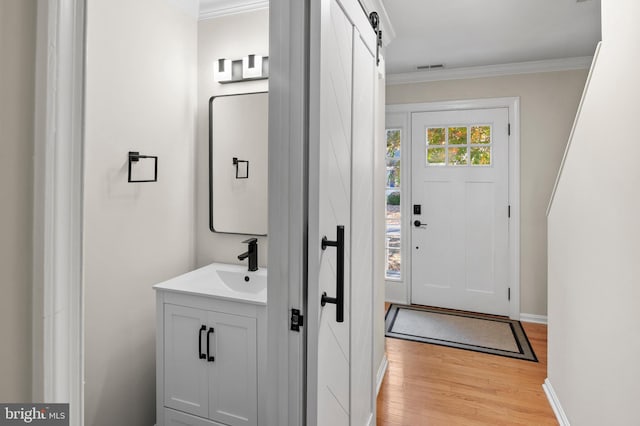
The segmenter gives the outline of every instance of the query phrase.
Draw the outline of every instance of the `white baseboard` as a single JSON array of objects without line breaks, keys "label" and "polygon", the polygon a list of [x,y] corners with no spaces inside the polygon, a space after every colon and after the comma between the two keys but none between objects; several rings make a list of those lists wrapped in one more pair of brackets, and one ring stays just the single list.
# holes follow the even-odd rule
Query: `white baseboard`
[{"label": "white baseboard", "polygon": [[539,315],[533,314],[521,313],[520,316],[520,321],[525,322],[543,324],[548,324],[548,317],[545,315]]},{"label": "white baseboard", "polygon": [[388,365],[388,360],[385,353],[380,364],[377,374],[377,382],[376,395],[379,393],[383,379],[387,369]]},{"label": "white baseboard", "polygon": [[571,426],[567,416],[562,407],[553,387],[550,382],[548,378],[546,378],[544,383],[542,386],[551,407],[560,425],[561,426]]}]

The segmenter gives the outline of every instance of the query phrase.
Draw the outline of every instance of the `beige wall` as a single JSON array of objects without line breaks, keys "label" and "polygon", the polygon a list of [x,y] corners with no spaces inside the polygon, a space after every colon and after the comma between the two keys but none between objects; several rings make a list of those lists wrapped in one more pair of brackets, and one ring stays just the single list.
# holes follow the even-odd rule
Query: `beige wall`
[{"label": "beige wall", "polygon": [[640,264],[637,257],[640,252],[640,199],[638,195],[640,143],[635,127],[640,115],[638,96],[640,92],[640,53],[638,49],[640,5],[636,0],[602,0],[603,41],[584,100],[549,216],[549,305],[548,378],[571,425],[640,425],[638,398],[640,394],[640,339]]},{"label": "beige wall", "polygon": [[36,0],[1,0],[0,5],[0,145],[2,149],[0,156],[0,339],[0,402],[23,402],[31,400],[31,315],[32,261],[33,151],[36,26]]},{"label": "beige wall", "polygon": [[[213,80],[213,65],[216,58],[240,59],[248,54],[268,55],[269,37],[269,19],[268,10],[257,11],[221,17],[198,22],[198,98],[197,102],[198,124],[196,150],[197,188],[196,205],[196,242],[197,266],[203,266],[214,261],[229,263],[240,263],[236,256],[246,250],[246,245],[240,243],[248,236],[212,233],[209,228],[209,184],[208,107],[210,97],[218,95],[264,91],[268,90],[268,80],[227,84],[219,84]],[[259,267],[267,266],[267,237],[259,237]]]},{"label": "beige wall", "polygon": [[[195,263],[193,230],[194,204],[194,174],[193,153],[195,130],[197,20],[183,9],[186,3],[173,0],[89,0],[87,6],[87,33],[84,216],[85,330],[85,425],[153,425],[155,421],[155,297],[153,284],[191,270]],[[158,157],[158,183],[127,183],[127,153],[131,150]]]},{"label": "beige wall", "polygon": [[521,313],[547,315],[547,272],[546,209],[558,169],[576,112],[588,70],[539,73],[463,80],[457,80],[387,86],[387,105],[391,104],[520,96],[521,117],[521,191],[520,195],[521,209]]}]

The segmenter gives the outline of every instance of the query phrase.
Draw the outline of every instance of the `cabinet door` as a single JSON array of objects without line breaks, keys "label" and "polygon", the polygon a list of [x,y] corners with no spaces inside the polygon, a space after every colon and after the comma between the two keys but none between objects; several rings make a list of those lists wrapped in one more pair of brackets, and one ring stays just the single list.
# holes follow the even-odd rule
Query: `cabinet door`
[{"label": "cabinet door", "polygon": [[198,417],[193,416],[166,408],[164,408],[164,426],[224,426],[219,423],[209,420]]},{"label": "cabinet door", "polygon": [[231,426],[257,426],[257,350],[256,319],[252,318],[215,312],[209,312],[209,323],[214,327],[213,340],[210,349],[215,359],[210,363],[213,367],[210,373],[210,397],[209,418]]},{"label": "cabinet door", "polygon": [[[202,310],[180,306],[164,304],[164,406],[204,417],[208,416],[208,402],[209,398],[208,377],[209,364],[206,359],[200,359],[200,353],[206,353],[206,330],[201,332],[202,326],[206,328],[207,320],[207,312]],[[163,386],[159,382],[156,386]]]}]

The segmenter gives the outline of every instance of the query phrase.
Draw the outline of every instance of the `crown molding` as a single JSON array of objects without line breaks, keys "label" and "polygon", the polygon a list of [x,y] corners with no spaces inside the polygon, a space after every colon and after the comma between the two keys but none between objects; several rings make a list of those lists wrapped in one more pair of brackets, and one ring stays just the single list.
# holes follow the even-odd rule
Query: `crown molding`
[{"label": "crown molding", "polygon": [[269,0],[200,0],[199,20],[203,20],[241,13],[250,12],[269,8]]},{"label": "crown molding", "polygon": [[480,78],[521,74],[574,70],[583,69],[589,69],[593,58],[592,56],[579,57],[547,60],[513,63],[471,67],[412,72],[407,73],[387,74],[386,85],[392,85],[449,80]]},{"label": "crown molding", "polygon": [[382,31],[383,45],[386,47],[392,40],[396,38],[396,33],[386,10],[381,0],[359,0],[365,9],[369,13],[374,11],[378,13],[380,21],[380,27]]}]

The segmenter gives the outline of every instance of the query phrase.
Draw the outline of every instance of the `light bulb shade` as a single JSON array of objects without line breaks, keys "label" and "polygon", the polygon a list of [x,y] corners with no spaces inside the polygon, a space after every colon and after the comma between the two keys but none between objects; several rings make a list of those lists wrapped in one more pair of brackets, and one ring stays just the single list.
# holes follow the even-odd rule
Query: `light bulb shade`
[{"label": "light bulb shade", "polygon": [[242,62],[242,76],[244,79],[249,78],[257,78],[262,76],[263,68],[263,56],[253,54],[243,57]]},{"label": "light bulb shade", "polygon": [[214,61],[214,81],[221,82],[226,81],[230,81],[232,78],[232,62],[230,59],[220,58]]}]

